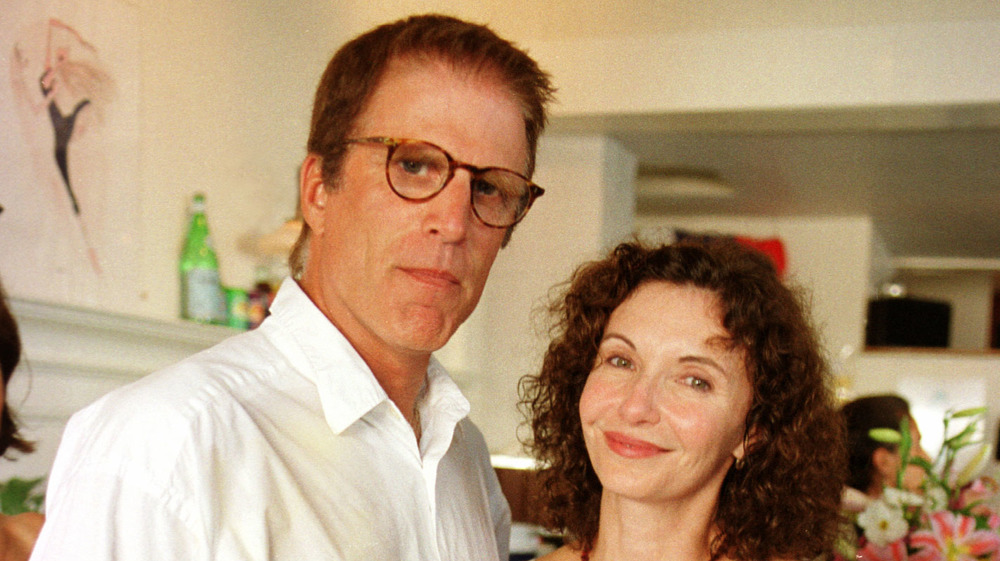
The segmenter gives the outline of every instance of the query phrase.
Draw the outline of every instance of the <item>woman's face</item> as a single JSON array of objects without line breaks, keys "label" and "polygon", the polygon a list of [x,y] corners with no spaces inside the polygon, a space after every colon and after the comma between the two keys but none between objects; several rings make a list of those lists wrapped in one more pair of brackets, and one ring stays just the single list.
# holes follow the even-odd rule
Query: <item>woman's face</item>
[{"label": "woman's face", "polygon": [[714,507],[723,478],[734,461],[744,454],[745,419],[751,404],[752,392],[743,353],[728,346],[729,336],[722,325],[716,296],[708,290],[658,281],[642,284],[611,315],[600,344],[597,360],[584,388],[579,406],[583,431],[590,458],[605,491],[643,501],[700,500]]},{"label": "woman's face", "polygon": [[[903,484],[904,488],[912,491],[920,488],[926,476],[925,471],[920,467],[910,464],[904,472]],[[912,446],[911,453],[912,457],[926,459],[924,460],[931,461],[929,454],[923,448],[921,444],[921,435],[919,429],[915,420],[911,416],[909,424],[909,428],[911,435]]]},{"label": "woman's face", "polygon": [[[874,494],[880,494],[883,486],[897,487],[896,475],[902,463],[902,458],[898,449],[893,451],[882,449],[886,454],[886,459],[880,462],[876,460],[876,468],[879,472],[880,480]],[[925,471],[920,467],[909,463],[903,473],[902,488],[909,491],[919,491],[926,477]],[[911,416],[908,423],[911,439],[911,457],[920,458],[931,461],[929,454],[921,447],[921,434],[915,420]]]}]

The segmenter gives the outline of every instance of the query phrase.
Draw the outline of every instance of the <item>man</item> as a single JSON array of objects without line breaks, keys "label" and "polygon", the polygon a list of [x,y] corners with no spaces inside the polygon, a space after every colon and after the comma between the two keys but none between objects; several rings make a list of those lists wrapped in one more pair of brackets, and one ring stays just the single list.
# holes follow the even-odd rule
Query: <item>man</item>
[{"label": "man", "polygon": [[346,44],[332,59],[318,87],[309,142],[300,177],[301,210],[306,225],[291,258],[293,278],[284,282],[263,325],[108,396],[74,417],[64,437],[49,486],[48,518],[33,559],[248,559],[467,560],[507,558],[510,514],[491,468],[483,437],[467,418],[469,404],[430,353],[443,345],[475,307],[496,254],[541,190],[528,182],[551,88],[547,77],[530,58],[483,27],[440,16],[419,16],[377,28]]}]

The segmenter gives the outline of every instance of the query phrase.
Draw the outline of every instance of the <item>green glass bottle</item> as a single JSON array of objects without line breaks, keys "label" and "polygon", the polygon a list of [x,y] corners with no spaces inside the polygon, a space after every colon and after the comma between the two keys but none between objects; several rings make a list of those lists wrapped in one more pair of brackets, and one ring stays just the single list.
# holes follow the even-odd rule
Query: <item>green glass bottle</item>
[{"label": "green glass bottle", "polygon": [[194,194],[189,211],[190,215],[190,223],[179,265],[181,285],[181,316],[186,319],[207,323],[226,323],[226,302],[220,280],[218,260],[209,233],[205,211],[205,198],[202,193]]}]

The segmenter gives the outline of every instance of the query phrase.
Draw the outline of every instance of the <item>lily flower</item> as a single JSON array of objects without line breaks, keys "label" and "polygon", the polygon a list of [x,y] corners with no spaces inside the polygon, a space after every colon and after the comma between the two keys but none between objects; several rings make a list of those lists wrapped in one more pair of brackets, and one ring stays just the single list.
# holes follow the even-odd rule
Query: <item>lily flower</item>
[{"label": "lily flower", "polygon": [[994,554],[1000,550],[1000,534],[994,531],[984,530],[976,530],[976,523],[974,518],[958,515],[948,511],[938,511],[929,515],[931,530],[918,530],[912,534],[910,544],[919,551],[910,557],[915,561],[976,561],[988,554]]},{"label": "lily flower", "polygon": [[857,523],[863,530],[869,542],[879,546],[886,546],[903,538],[909,530],[909,526],[900,508],[895,508],[880,500],[875,500],[857,517]]}]

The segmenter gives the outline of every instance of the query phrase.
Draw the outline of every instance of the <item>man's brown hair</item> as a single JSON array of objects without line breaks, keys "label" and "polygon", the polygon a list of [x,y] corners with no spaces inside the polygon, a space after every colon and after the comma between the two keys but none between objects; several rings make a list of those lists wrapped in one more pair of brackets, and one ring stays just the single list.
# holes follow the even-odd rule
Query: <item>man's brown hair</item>
[{"label": "man's brown hair", "polygon": [[[530,178],[533,172],[537,142],[546,122],[545,108],[554,92],[550,79],[526,53],[485,26],[442,15],[432,14],[413,16],[377,27],[349,41],[333,56],[321,78],[316,93],[307,150],[321,157],[323,178],[327,189],[335,188],[346,149],[344,145],[391,62],[402,59],[444,61],[459,69],[496,76],[518,103],[523,117],[528,150],[526,175]],[[304,271],[310,228],[305,224],[288,260],[292,275],[298,277]]]}]

